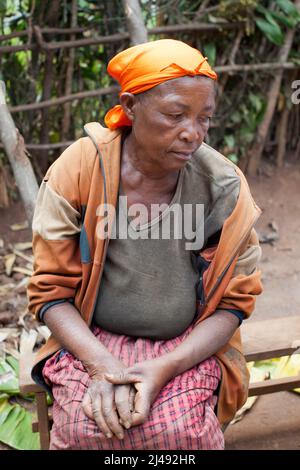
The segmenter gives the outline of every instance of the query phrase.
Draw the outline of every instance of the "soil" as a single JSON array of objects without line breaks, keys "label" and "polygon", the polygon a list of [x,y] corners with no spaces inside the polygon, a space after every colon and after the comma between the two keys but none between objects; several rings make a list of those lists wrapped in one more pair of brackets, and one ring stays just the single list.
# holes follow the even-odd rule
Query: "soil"
[{"label": "soil", "polygon": [[[267,319],[278,318],[290,315],[299,315],[300,322],[300,177],[300,164],[287,165],[280,171],[265,165],[261,175],[254,179],[248,179],[249,186],[256,202],[262,210],[262,214],[257,224],[256,228],[261,237],[274,232],[270,227],[270,222],[278,231],[279,239],[271,244],[261,243],[262,251],[261,265],[264,293],[257,299],[256,310],[248,321],[257,321]],[[246,413],[241,421],[229,426],[225,433],[226,449],[243,450],[300,450],[300,395],[292,392],[281,392],[259,397],[251,410]]]},{"label": "soil", "polygon": [[[300,173],[300,163],[286,164],[280,171],[271,166],[264,164],[258,177],[254,179],[247,179],[254,199],[262,210],[262,215],[256,226],[260,237],[276,234],[279,238],[271,243],[262,243],[262,257],[260,265],[263,275],[264,293],[258,298],[256,311],[248,321],[256,321],[299,314],[300,321]],[[241,421],[228,427],[225,433],[226,449],[278,449],[300,449],[300,395],[292,392],[282,392],[260,397],[250,411],[246,413]],[[9,209],[0,209],[0,237],[6,246],[10,243],[30,241],[30,230],[26,229],[16,232],[11,231],[10,225],[14,223],[21,223],[26,219],[22,204],[18,202],[13,204]],[[8,448],[0,444],[0,449]]]}]

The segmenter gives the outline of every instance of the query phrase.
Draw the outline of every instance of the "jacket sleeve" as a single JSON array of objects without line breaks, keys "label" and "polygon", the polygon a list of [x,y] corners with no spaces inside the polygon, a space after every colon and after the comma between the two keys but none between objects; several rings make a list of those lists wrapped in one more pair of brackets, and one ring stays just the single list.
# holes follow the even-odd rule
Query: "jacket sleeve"
[{"label": "jacket sleeve", "polygon": [[45,312],[47,307],[59,302],[73,299],[77,288],[81,280],[81,267],[79,243],[79,236],[81,229],[81,211],[79,186],[81,151],[81,144],[80,140],[70,146],[55,162],[49,169],[39,189],[32,225],[33,237],[34,271],[29,283],[27,291],[29,303],[29,310],[40,320],[39,311]]},{"label": "jacket sleeve", "polygon": [[241,250],[237,260],[233,274],[225,290],[222,298],[217,308],[231,311],[232,313],[239,312],[238,316],[240,320],[248,318],[254,310],[257,295],[262,293],[261,273],[258,269],[258,264],[261,257],[261,250],[256,232],[253,229],[247,242]]}]

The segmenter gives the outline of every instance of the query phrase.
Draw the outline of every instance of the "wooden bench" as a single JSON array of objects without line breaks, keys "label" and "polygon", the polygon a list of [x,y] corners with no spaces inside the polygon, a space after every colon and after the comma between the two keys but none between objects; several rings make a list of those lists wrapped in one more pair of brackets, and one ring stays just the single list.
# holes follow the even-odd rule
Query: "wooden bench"
[{"label": "wooden bench", "polygon": [[[241,326],[245,358],[248,362],[280,357],[293,354],[296,350],[300,348],[300,316],[295,316],[257,322],[252,321],[244,322]],[[39,432],[40,438],[41,449],[45,450],[49,448],[51,417],[47,406],[46,395],[43,389],[32,381],[30,374],[31,367],[33,363],[34,353],[21,356],[20,363],[20,389],[22,393],[35,393],[37,406],[37,422],[33,422],[32,427],[34,432]],[[249,396],[255,396],[277,392],[291,390],[300,387],[300,374],[296,376],[266,380],[259,382],[250,384],[249,391]]]}]

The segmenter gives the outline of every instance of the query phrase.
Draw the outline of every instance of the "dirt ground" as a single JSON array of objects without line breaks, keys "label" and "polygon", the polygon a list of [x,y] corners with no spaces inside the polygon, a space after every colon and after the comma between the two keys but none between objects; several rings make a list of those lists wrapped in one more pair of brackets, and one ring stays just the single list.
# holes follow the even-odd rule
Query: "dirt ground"
[{"label": "dirt ground", "polygon": [[[258,298],[256,311],[249,321],[275,318],[291,315],[300,315],[300,164],[287,164],[280,172],[268,165],[264,165],[260,176],[248,180],[254,198],[263,212],[257,226],[260,237],[271,233],[270,222],[278,231],[279,239],[271,244],[262,244],[263,255],[261,261],[261,269],[263,274],[264,294]],[[290,392],[283,392],[264,396],[259,398],[252,409],[245,415],[241,421],[228,427],[225,433],[226,449],[260,449],[265,450],[300,449],[300,395]],[[21,203],[16,203],[9,209],[0,209],[0,238],[4,239],[4,244],[29,241],[31,232],[27,229],[13,233],[10,228],[11,224],[25,221],[25,216]],[[0,444],[0,449],[7,447]]]},{"label": "dirt ground", "polygon": [[[257,300],[257,309],[248,321],[256,321],[293,315],[299,315],[300,322],[300,175],[300,165],[287,165],[280,172],[269,166],[264,166],[264,170],[260,176],[254,179],[248,179],[251,190],[255,200],[263,212],[261,217],[256,227],[260,235],[272,233],[269,224],[273,222],[278,229],[279,239],[272,244],[262,244],[262,257],[260,265],[263,277],[264,292]],[[225,433],[226,449],[251,450],[255,449],[262,450],[300,450],[300,395],[292,392],[281,392],[260,397],[249,412],[248,411],[241,421],[229,426]]]}]

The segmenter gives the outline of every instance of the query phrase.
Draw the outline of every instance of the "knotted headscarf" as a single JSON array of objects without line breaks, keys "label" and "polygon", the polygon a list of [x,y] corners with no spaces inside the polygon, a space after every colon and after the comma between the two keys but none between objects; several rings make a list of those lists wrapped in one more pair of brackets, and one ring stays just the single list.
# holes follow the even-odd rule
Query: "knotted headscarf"
[{"label": "knotted headscarf", "polygon": [[[165,39],[155,41],[141,44],[127,49],[121,52],[111,59],[107,69],[108,73],[120,83],[121,89],[121,93],[128,92],[135,94],[141,93],[154,87],[168,80],[186,76],[204,75],[214,80],[218,79],[216,73],[212,70],[205,57],[196,49],[178,40]],[[123,111],[121,106],[117,105],[108,111],[104,119],[107,127],[111,129],[115,129],[122,126],[131,126],[132,122],[127,117]]]}]

